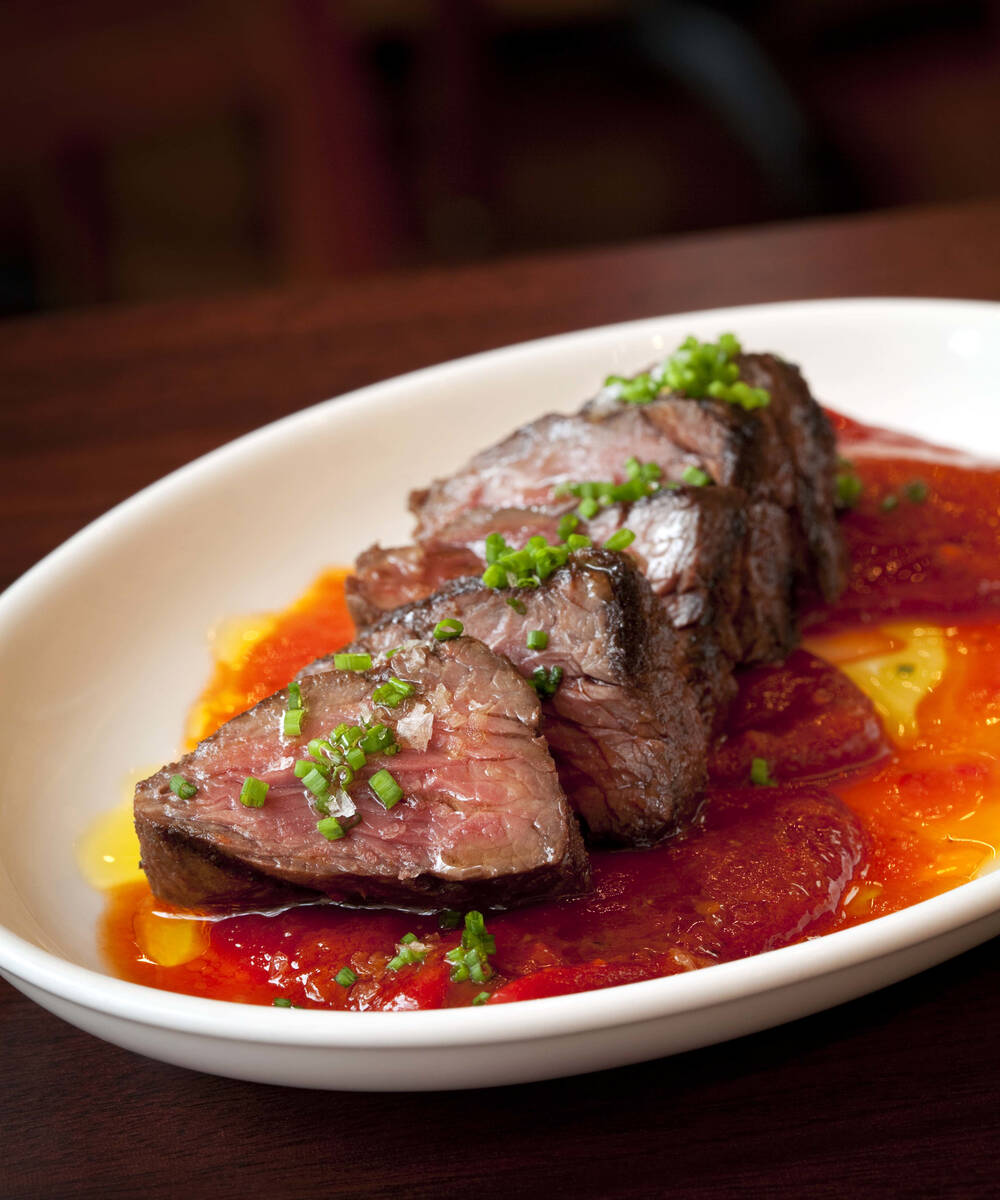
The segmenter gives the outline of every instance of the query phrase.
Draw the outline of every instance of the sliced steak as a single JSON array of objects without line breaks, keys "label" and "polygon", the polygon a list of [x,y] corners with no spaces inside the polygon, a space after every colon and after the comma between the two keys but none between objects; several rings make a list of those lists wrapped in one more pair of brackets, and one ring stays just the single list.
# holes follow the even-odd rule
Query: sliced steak
[{"label": "sliced steak", "polygon": [[[599,545],[619,528],[628,527],[637,536],[627,552],[635,559],[663,604],[666,617],[679,630],[710,629],[722,652],[735,662],[772,661],[782,658],[795,643],[796,633],[792,604],[793,575],[788,514],[766,500],[747,506],[745,492],[728,487],[686,487],[662,490],[635,503],[612,505],[578,528]],[[469,509],[431,538],[415,546],[386,549],[374,547],[360,556],[347,586],[348,602],[357,625],[371,623],[379,613],[429,596],[444,579],[482,571],[486,535],[499,531],[511,545],[521,546],[534,534],[557,542],[560,513],[507,507],[503,510]]]},{"label": "sliced steak", "polygon": [[[280,731],[288,694],[279,692],[228,723],[188,755],[137,785],[135,815],[145,871],[155,895],[171,903],[200,908],[244,909],[317,899],[423,908],[474,905],[500,907],[586,890],[589,866],[546,744],[539,735],[540,709],[535,691],[510,665],[476,640],[465,637],[446,643],[410,644],[390,661],[363,673],[334,670],[331,660],[319,660],[299,676],[306,716],[300,738],[285,738]],[[328,841],[317,829],[317,813],[292,764],[307,755],[308,738],[322,736],[342,722],[358,725],[373,717],[394,727],[401,751],[393,757],[373,755],[349,789],[361,820],[340,840]],[[390,712],[372,704],[372,688],[393,675],[415,683],[416,693]],[[387,811],[365,781],[380,767],[388,767],[405,795]],[[262,808],[247,808],[238,797],[248,774],[271,785]],[[182,799],[169,789],[175,772],[199,789],[191,799]]]},{"label": "sliced steak", "polygon": [[362,626],[376,619],[384,612],[410,602],[425,598],[451,579],[483,570],[480,557],[460,544],[451,545],[438,543],[433,548],[415,545],[385,549],[376,544],[361,554],[356,560],[354,574],[346,578],[345,587],[348,608],[356,626]]},{"label": "sliced steak", "polygon": [[790,453],[793,473],[794,504],[784,506],[793,510],[806,546],[806,571],[813,580],[815,589],[828,601],[836,600],[846,585],[847,559],[835,514],[836,442],[834,430],[826,414],[814,398],[798,367],[772,354],[746,354],[739,357],[741,376],[750,386],[766,388],[770,394],[770,405],[755,411],[762,423],[771,428],[770,443]]},{"label": "sliced steak", "polygon": [[[723,693],[730,685],[730,664],[720,656],[713,662],[711,644],[694,644],[661,618],[659,603],[646,580],[625,555],[598,549],[579,551],[537,589],[498,590],[485,587],[477,576],[456,580],[429,598],[387,614],[359,634],[359,645],[383,652],[413,637],[426,637],[443,617],[459,618],[467,632],[508,658],[521,673],[530,677],[538,668],[563,670],[561,685],[543,704],[543,731],[558,765],[561,782],[592,840],[633,845],[653,842],[675,832],[689,814],[704,779],[709,733],[704,711],[709,691]],[[529,630],[545,630],[549,640],[544,650],[528,649],[525,638]],[[514,597],[525,607],[522,615],[506,602]],[[717,676],[710,680],[701,675],[710,668]]]},{"label": "sliced steak", "polygon": [[[739,358],[742,379],[770,390],[770,404],[752,411],[712,398],[694,399],[669,392],[644,405],[622,404],[608,388],[576,415],[546,415],[473,457],[459,472],[411,495],[411,508],[417,517],[417,540],[434,539],[468,508],[551,507],[555,501],[554,491],[563,482],[617,478],[629,456],[660,465],[665,480],[681,480],[686,467],[699,467],[719,485],[743,489],[752,505],[767,501],[789,513],[794,567],[800,584],[817,588],[826,599],[835,599],[845,584],[845,562],[834,511],[836,461],[833,431],[825,414],[811,395],[797,368],[770,354],[750,354]],[[762,510],[750,509],[747,520],[751,528]]]}]

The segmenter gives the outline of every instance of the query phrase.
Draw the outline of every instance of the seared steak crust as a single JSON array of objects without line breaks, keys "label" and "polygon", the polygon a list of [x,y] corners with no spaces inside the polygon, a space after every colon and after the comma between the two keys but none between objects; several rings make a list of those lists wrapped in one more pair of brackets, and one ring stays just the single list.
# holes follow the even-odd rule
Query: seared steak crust
[{"label": "seared steak crust", "polygon": [[[285,738],[280,731],[287,693],[277,693],[229,722],[187,756],[137,785],[135,815],[144,868],[154,893],[163,900],[191,907],[237,909],[320,899],[424,908],[473,905],[509,906],[586,889],[590,870],[549,751],[539,734],[540,712],[536,693],[512,666],[467,636],[448,643],[412,644],[368,673],[336,671],[329,659],[313,664],[299,676],[306,716],[300,738]],[[395,726],[401,750],[395,757],[373,756],[350,788],[362,821],[339,840],[329,841],[316,829],[318,815],[292,766],[308,753],[306,743],[344,721],[351,725],[370,718]],[[392,675],[414,682],[417,692],[392,711],[372,705],[372,688]],[[365,782],[380,767],[388,767],[404,792],[403,800],[386,811]],[[246,809],[238,798],[247,774],[271,785],[263,807]],[[172,775],[181,774],[199,789],[186,801],[169,789]]]}]

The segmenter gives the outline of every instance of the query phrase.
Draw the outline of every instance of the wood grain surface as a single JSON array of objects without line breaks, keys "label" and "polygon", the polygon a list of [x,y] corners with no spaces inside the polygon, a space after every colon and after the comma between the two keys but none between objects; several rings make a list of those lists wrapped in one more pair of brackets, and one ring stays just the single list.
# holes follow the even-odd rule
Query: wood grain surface
[{"label": "wood grain surface", "polygon": [[[140,1058],[71,1029],[1,982],[0,1197],[385,1197],[906,1196],[982,1196],[1000,1193],[997,1141],[1000,1134],[1000,957],[992,943],[884,992],[772,1031],[678,1057],[569,1080],[477,1092],[382,1095],[306,1092],[214,1078]],[[852,295],[941,296],[1000,299],[1000,202],[712,234],[601,251],[130,310],[104,309],[0,325],[0,586],[5,586],[56,545],[112,505],[168,471],[245,431],[331,395],[411,369],[515,341],[611,321],[732,304]]]}]

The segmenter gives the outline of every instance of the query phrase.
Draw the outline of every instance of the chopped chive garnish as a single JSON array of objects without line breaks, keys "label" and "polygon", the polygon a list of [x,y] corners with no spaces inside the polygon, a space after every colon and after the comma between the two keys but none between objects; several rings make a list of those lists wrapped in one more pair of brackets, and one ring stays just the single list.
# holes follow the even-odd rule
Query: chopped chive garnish
[{"label": "chopped chive garnish", "polygon": [[525,615],[526,609],[524,602],[517,597],[511,596],[506,599],[507,605],[520,615]]},{"label": "chopped chive garnish", "polygon": [[490,999],[491,993],[487,991],[482,991],[474,997],[471,1003],[474,1006],[480,1006],[485,1004]]},{"label": "chopped chive garnish", "polygon": [[426,946],[417,940],[416,935],[408,932],[400,941],[397,947],[397,954],[386,964],[389,970],[398,971],[404,966],[421,962],[426,957],[428,950]]},{"label": "chopped chive garnish", "polygon": [[904,662],[897,665],[896,670],[897,674],[907,676],[913,674],[916,668],[914,664]]},{"label": "chopped chive garnish", "polygon": [[329,790],[329,781],[321,771],[314,766],[302,778],[302,783],[314,796],[321,797],[327,797]]},{"label": "chopped chive garnish", "polygon": [[283,716],[282,727],[283,735],[287,737],[295,737],[300,736],[301,732],[302,723],[305,713],[304,708],[286,709]]},{"label": "chopped chive garnish", "polygon": [[702,342],[692,336],[687,337],[679,348],[659,365],[630,379],[619,376],[609,376],[604,385],[619,402],[635,404],[649,403],[665,390],[681,393],[692,398],[713,397],[739,406],[749,411],[769,404],[770,396],[767,390],[750,386],[739,378],[739,366],[735,359],[743,352],[740,343],[731,333],[723,333],[716,343]]},{"label": "chopped chive garnish", "polygon": [[566,545],[571,552],[591,547],[593,542],[588,536],[577,534],[571,534],[566,540]]},{"label": "chopped chive garnish", "polygon": [[294,1007],[293,1002],[289,999],[285,997],[275,997],[272,1002],[272,1006],[282,1008],[290,1008]]},{"label": "chopped chive garnish", "polygon": [[169,781],[169,787],[171,791],[181,799],[191,799],[197,792],[197,787],[180,774],[174,774]]},{"label": "chopped chive garnish", "polygon": [[316,828],[326,839],[331,841],[340,839],[344,837],[346,832],[338,819],[332,816],[328,816],[323,818],[317,822]]},{"label": "chopped chive garnish", "polygon": [[620,403],[639,404],[647,404],[656,398],[664,386],[660,378],[655,378],[651,372],[643,372],[631,378],[618,375],[608,375],[605,380],[605,388],[612,389],[615,397]]},{"label": "chopped chive garnish", "polygon": [[366,753],[361,746],[355,745],[346,751],[344,756],[346,762],[353,771],[359,770],[366,765],[367,759]]},{"label": "chopped chive garnish", "polygon": [[375,795],[387,810],[395,806],[403,796],[403,791],[390,772],[384,769],[380,769],[371,776],[368,782]]},{"label": "chopped chive garnish", "polygon": [[543,630],[530,630],[526,636],[526,644],[528,649],[539,650],[544,650],[548,647],[549,637],[547,632]]},{"label": "chopped chive garnish", "polygon": [[482,577],[483,582],[487,587],[496,588],[502,588],[508,586],[508,575],[506,570],[501,566],[495,562],[487,566]]},{"label": "chopped chive garnish", "polygon": [[297,736],[301,734],[302,721],[305,714],[305,709],[302,702],[301,687],[298,682],[294,681],[288,685],[288,703],[283,717],[282,726],[283,735],[287,737]]},{"label": "chopped chive garnish", "polygon": [[567,513],[561,519],[558,528],[557,535],[561,541],[565,541],[575,530],[579,523],[579,517],[572,513]]},{"label": "chopped chive garnish", "polygon": [[695,486],[699,487],[709,485],[712,481],[711,476],[702,469],[694,465],[689,465],[683,472],[681,478],[683,483],[691,486]]},{"label": "chopped chive garnish", "polygon": [[848,472],[844,471],[837,474],[837,478],[834,482],[834,501],[839,509],[853,509],[861,498],[861,494],[864,490],[864,485],[854,472]]},{"label": "chopped chive garnish", "polygon": [[880,507],[883,511],[887,512],[895,510],[899,504],[899,500],[897,496],[893,494],[887,494],[880,503]]},{"label": "chopped chive garnish", "polygon": [[438,914],[438,925],[440,930],[446,930],[458,928],[462,922],[462,917],[460,912],[456,910],[444,910]]},{"label": "chopped chive garnish", "polygon": [[416,690],[416,685],[393,676],[389,680],[373,689],[372,696],[373,701],[385,707],[396,708],[406,698],[412,695]]},{"label": "chopped chive garnish", "polygon": [[558,689],[563,677],[563,669],[557,666],[548,668],[540,667],[533,672],[530,682],[540,697],[552,697]]},{"label": "chopped chive garnish", "polygon": [[344,967],[335,975],[335,982],[345,988],[352,986],[358,979],[357,975],[350,967]]},{"label": "chopped chive garnish", "polygon": [[607,549],[613,551],[620,551],[625,549],[635,540],[635,536],[634,532],[628,529],[620,529],[605,541],[604,546]]},{"label": "chopped chive garnish", "polygon": [[464,631],[464,624],[457,618],[445,618],[438,622],[434,629],[433,634],[434,638],[440,641],[450,640],[459,637]]},{"label": "chopped chive garnish", "polygon": [[370,654],[360,653],[336,653],[334,657],[334,665],[337,670],[366,671],[372,667],[372,658]]},{"label": "chopped chive garnish", "polygon": [[[588,481],[577,483],[562,483],[556,489],[556,495],[573,495],[581,499],[575,513],[580,517],[589,520],[602,508],[618,503],[631,503],[659,490],[662,471],[657,463],[641,463],[634,456],[625,463],[626,481],[619,484],[609,481]],[[569,513],[559,524],[559,537],[566,541],[576,526],[567,523],[574,515]]]},{"label": "chopped chive garnish", "polygon": [[767,759],[754,757],[751,762],[750,777],[752,783],[758,786],[775,786],[775,780],[771,777],[769,765]]},{"label": "chopped chive garnish", "polygon": [[903,490],[906,499],[911,503],[916,504],[920,504],[925,502],[929,493],[928,485],[924,481],[919,479],[915,479],[906,484]]},{"label": "chopped chive garnish", "polygon": [[264,805],[270,784],[252,776],[248,776],[244,781],[239,797],[240,803],[247,807],[253,807],[258,808]]},{"label": "chopped chive garnish", "polygon": [[495,938],[486,932],[483,914],[477,911],[471,911],[466,914],[465,923],[460,945],[445,954],[445,958],[452,966],[451,981],[460,982],[470,979],[476,982],[486,982],[493,974],[492,969],[488,962],[488,956],[496,952]]},{"label": "chopped chive garnish", "polygon": [[359,744],[366,754],[382,753],[392,755],[398,752],[398,746],[395,739],[394,731],[382,723],[378,723],[369,727],[362,738]]}]

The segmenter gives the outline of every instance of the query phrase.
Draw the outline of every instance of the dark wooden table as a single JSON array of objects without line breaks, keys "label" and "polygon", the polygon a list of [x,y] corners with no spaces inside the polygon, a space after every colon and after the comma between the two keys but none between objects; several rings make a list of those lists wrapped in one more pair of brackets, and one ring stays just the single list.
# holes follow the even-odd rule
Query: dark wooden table
[{"label": "dark wooden table", "polygon": [[[997,1141],[1000,1130],[1000,966],[995,945],[987,945],[909,982],[784,1028],[678,1057],[575,1079],[479,1092],[409,1095],[319,1093],[232,1082],[148,1061],[78,1033],[1,983],[0,1197],[334,1196],[339,1197],[548,1196],[962,1196],[1000,1193]],[[107,309],[0,326],[0,585],[4,586],[83,524],[159,475],[255,426],[324,398],[413,368],[522,339],[635,317],[740,303],[853,295],[921,295],[1000,299],[1000,203],[895,213],[713,235],[492,266],[121,311]]]}]

